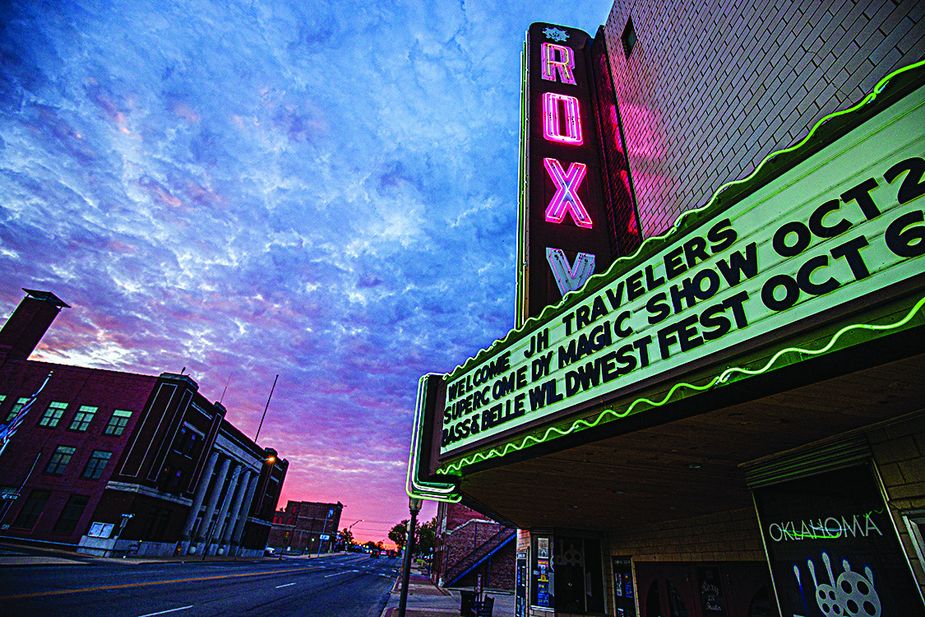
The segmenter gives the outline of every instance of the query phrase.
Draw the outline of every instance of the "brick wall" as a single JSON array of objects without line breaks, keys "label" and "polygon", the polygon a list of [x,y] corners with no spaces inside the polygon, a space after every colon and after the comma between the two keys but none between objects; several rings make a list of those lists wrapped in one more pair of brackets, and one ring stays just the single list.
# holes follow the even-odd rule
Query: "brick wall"
[{"label": "brick wall", "polygon": [[688,562],[765,561],[759,528],[752,508],[731,511],[667,522],[627,534],[612,533],[610,537],[610,554],[614,556],[631,556],[636,562]]},{"label": "brick wall", "polygon": [[[446,573],[506,527],[496,522],[478,512],[458,504],[449,504],[440,508],[439,515],[445,518],[445,531],[439,535],[435,555],[433,577],[437,582],[442,578],[444,584],[450,582],[446,578]],[[474,586],[478,572],[483,575],[483,584],[486,588],[514,590],[514,550],[515,542],[511,542],[470,574],[455,584],[461,587]]]},{"label": "brick wall", "polygon": [[925,415],[919,414],[914,418],[876,430],[868,434],[877,467],[883,482],[889,501],[890,511],[906,553],[917,578],[925,593],[925,570],[915,550],[902,514],[911,510],[925,510]]},{"label": "brick wall", "polygon": [[[701,0],[616,0],[605,26],[606,37],[644,237],[666,230],[683,210],[704,205],[721,184],[746,176],[769,153],[797,142],[823,116],[860,100],[886,73],[925,57],[925,3],[912,0],[807,0],[799,3],[791,0]],[[630,16],[638,39],[628,59],[625,55],[621,36]]]},{"label": "brick wall", "polygon": [[[2,533],[60,542],[77,543],[90,525],[106,484],[112,476],[145,407],[149,396],[157,381],[156,377],[31,361],[7,361],[0,368],[0,393],[7,397],[0,405],[0,422],[4,421],[18,398],[31,396],[43,382],[50,371],[55,372],[0,457],[0,486],[17,487],[27,479],[21,498],[14,501],[2,521],[12,527]],[[16,525],[17,518],[32,491],[49,491],[50,495],[35,524],[27,528]],[[73,529],[62,531],[54,529],[71,495],[87,496],[88,501]],[[72,459],[60,475],[49,474],[47,467],[59,445],[76,448]],[[99,480],[82,477],[94,450],[112,452]],[[131,410],[132,414],[122,436],[108,435],[104,431],[115,409]],[[89,425],[81,432],[68,430],[81,405],[99,407]],[[67,408],[57,425],[44,427],[38,424],[52,401],[67,403]]]}]

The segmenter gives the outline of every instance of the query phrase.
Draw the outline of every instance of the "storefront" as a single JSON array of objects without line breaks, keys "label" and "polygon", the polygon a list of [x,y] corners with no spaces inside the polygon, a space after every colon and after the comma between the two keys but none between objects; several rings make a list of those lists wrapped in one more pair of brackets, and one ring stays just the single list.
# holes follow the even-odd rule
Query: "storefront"
[{"label": "storefront", "polygon": [[[702,617],[923,616],[921,523],[925,500],[925,152],[925,68],[921,64],[892,73],[859,105],[827,117],[797,145],[769,155],[746,179],[719,187],[707,206],[686,212],[669,233],[651,239],[578,283],[582,258],[574,247],[547,263],[565,298],[537,311],[527,301],[518,327],[446,375],[429,375],[421,379],[409,467],[408,493],[418,498],[463,502],[522,530],[517,539],[517,614]],[[561,153],[547,190],[538,195],[579,225],[596,220],[593,209],[585,208],[575,170]],[[573,78],[574,64],[558,33],[560,40],[541,51],[562,84]],[[581,104],[563,102],[550,135],[578,140],[579,134],[567,118],[580,116]],[[542,281],[530,289],[530,276],[522,279],[522,295],[535,298]],[[529,231],[530,207],[521,214],[532,240],[555,237]]]}]

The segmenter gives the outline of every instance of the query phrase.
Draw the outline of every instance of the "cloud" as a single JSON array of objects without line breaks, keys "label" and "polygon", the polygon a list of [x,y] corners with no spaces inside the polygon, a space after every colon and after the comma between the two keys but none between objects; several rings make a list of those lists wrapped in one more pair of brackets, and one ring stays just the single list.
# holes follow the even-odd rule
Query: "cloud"
[{"label": "cloud", "polygon": [[607,17],[609,1],[507,4],[503,15],[494,3],[441,1],[432,3],[274,2],[178,2],[7,4],[1,10],[0,59],[0,303],[8,314],[20,299],[20,287],[51,289],[71,304],[46,337],[38,356],[54,361],[150,373],[187,368],[207,396],[217,399],[227,380],[228,419],[253,435],[275,374],[281,375],[260,439],[292,462],[283,498],[341,500],[355,518],[398,521],[407,514],[402,485],[417,378],[424,372],[449,370],[512,327],[520,46],[529,21],[552,20],[592,30]]}]

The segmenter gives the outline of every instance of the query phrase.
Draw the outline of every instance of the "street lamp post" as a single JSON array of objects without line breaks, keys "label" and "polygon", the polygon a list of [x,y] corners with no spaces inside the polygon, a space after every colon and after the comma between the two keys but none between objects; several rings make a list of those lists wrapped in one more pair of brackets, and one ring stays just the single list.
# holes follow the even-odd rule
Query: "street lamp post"
[{"label": "street lamp post", "polygon": [[328,520],[333,514],[333,509],[329,508],[326,516],[323,523],[323,527],[321,533],[319,537],[318,556],[320,557],[324,541],[324,537],[327,533],[326,529]]},{"label": "street lamp post", "polygon": [[410,578],[411,556],[414,550],[416,521],[417,515],[421,508],[423,502],[419,499],[409,498],[409,503],[410,519],[407,528],[407,533],[404,552],[402,570],[402,580],[400,594],[398,617],[405,617],[406,613],[407,603],[408,589]]},{"label": "street lamp post", "polygon": [[352,530],[353,526],[364,520],[359,518],[358,520],[349,525],[346,529],[348,533],[345,536],[345,551],[349,553],[350,551],[350,546],[351,542],[348,540],[347,536]]}]

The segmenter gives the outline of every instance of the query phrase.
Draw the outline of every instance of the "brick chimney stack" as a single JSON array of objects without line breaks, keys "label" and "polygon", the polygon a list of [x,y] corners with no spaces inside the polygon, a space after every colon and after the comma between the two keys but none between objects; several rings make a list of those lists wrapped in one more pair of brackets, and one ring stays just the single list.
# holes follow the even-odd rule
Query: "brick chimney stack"
[{"label": "brick chimney stack", "polygon": [[71,307],[51,292],[25,289],[26,295],[0,330],[0,356],[12,360],[25,360],[30,356],[62,308]]}]

